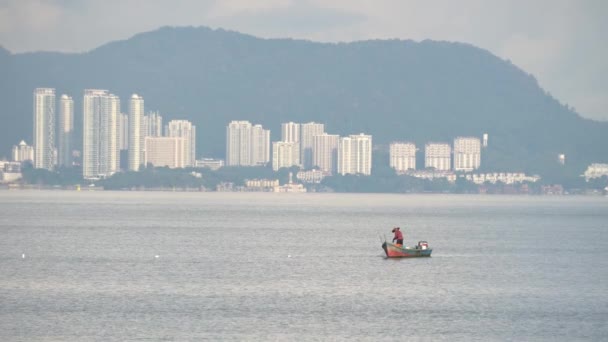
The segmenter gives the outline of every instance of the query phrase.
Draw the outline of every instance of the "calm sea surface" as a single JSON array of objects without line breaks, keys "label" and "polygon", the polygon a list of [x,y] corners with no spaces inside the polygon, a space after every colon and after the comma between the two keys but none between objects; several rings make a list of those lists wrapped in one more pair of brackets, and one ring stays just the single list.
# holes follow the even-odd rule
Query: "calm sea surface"
[{"label": "calm sea surface", "polygon": [[[247,340],[534,340],[608,340],[608,197],[530,197],[442,195],[212,193],[0,191],[0,341]],[[402,227],[407,245],[426,239],[434,249],[432,258],[384,259],[380,241],[396,224]]]}]

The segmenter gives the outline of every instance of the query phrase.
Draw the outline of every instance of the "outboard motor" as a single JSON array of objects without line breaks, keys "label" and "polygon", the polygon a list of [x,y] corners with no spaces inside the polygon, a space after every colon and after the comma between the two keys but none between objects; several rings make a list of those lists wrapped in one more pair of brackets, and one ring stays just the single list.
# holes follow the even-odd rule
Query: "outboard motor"
[{"label": "outboard motor", "polygon": [[424,241],[419,241],[418,244],[417,248],[423,250],[429,249],[428,248],[428,242]]}]

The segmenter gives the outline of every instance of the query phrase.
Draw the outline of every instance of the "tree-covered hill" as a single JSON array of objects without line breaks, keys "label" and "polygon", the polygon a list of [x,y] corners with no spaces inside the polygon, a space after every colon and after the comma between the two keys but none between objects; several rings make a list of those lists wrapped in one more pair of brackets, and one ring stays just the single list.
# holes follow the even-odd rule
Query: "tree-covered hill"
[{"label": "tree-covered hill", "polygon": [[490,134],[490,146],[484,153],[484,169],[548,173],[557,168],[557,154],[566,153],[569,172],[578,173],[590,162],[608,162],[608,123],[586,120],[545,92],[533,77],[512,64],[476,47],[461,43],[430,41],[379,40],[332,44],[288,39],[262,39],[234,32],[198,27],[165,28],[140,34],[128,40],[113,42],[81,55],[46,52],[14,54],[0,48],[0,156],[8,155],[10,147],[24,138],[31,143],[32,127],[32,90],[37,87],[55,87],[58,94],[67,93],[75,98],[77,134],[81,125],[83,88],[105,88],[120,96],[124,113],[128,111],[128,98],[133,92],[144,96],[146,110],[159,110],[165,120],[181,118],[192,120],[197,125],[197,155],[224,158],[225,126],[231,120],[249,120],[272,129],[272,140],[279,140],[281,122],[324,122],[329,132],[343,135],[364,132],[373,135],[375,144],[385,145],[395,140],[416,141],[422,152],[424,143],[430,141],[450,141],[457,136]]}]

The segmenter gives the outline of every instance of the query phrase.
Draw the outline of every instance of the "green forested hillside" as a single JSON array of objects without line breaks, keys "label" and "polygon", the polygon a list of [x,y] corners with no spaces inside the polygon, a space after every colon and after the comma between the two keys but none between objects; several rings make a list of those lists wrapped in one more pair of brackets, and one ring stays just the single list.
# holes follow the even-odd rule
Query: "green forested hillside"
[{"label": "green forested hillside", "polygon": [[[533,77],[510,63],[474,46],[454,42],[385,40],[332,44],[286,39],[261,39],[229,31],[187,27],[183,28],[165,28],[137,35],[128,40],[110,43],[84,54],[37,53],[15,54],[0,49],[0,156],[9,154],[10,147],[24,138],[31,143],[32,127],[32,90],[37,87],[55,87],[58,94],[66,93],[74,96],[77,128],[81,125],[83,88],[106,88],[121,97],[123,111],[128,112],[128,98],[133,92],[144,96],[146,110],[159,110],[165,119],[183,118],[193,121],[197,127],[197,152],[199,156],[224,158],[225,126],[231,120],[249,120],[272,129],[272,140],[280,139],[280,122],[325,122],[328,132],[344,134],[365,132],[374,135],[374,144],[385,145],[395,140],[411,140],[422,146],[426,141],[451,141],[455,136],[490,134],[490,147],[484,151],[483,169],[523,171],[538,173],[565,172],[578,173],[590,162],[608,162],[608,124],[584,119],[541,89]],[[568,168],[556,171],[558,153],[566,153]]]}]

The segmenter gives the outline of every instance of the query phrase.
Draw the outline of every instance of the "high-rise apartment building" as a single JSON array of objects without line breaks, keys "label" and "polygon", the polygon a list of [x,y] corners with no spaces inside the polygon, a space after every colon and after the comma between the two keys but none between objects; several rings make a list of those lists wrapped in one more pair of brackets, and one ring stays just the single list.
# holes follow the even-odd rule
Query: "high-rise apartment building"
[{"label": "high-rise apartment building", "polygon": [[300,124],[292,122],[287,122],[289,123],[282,123],[281,126],[281,141],[286,142],[299,142],[300,140]]},{"label": "high-rise apartment building", "polygon": [[88,179],[96,179],[110,176],[119,170],[120,166],[120,156],[118,142],[118,128],[120,116],[120,99],[115,94],[110,94],[107,90],[91,89],[84,90],[83,105],[83,149],[82,156],[83,178]]},{"label": "high-rise apartment building", "polygon": [[445,143],[440,143],[433,142],[425,144],[425,168],[433,168],[440,171],[447,171],[451,169],[451,148],[449,144]]},{"label": "high-rise apartment building", "polygon": [[165,137],[177,137],[185,139],[184,148],[184,153],[185,159],[184,166],[191,167],[195,166],[196,160],[196,126],[189,121],[185,120],[172,120],[167,123],[165,130]]},{"label": "high-rise apartment building", "polygon": [[188,142],[186,138],[178,137],[145,137],[145,157],[144,161],[145,165],[151,164],[157,167],[182,168],[188,166],[186,163],[187,155],[185,146]]},{"label": "high-rise apartment building", "polygon": [[321,135],[325,133],[325,129],[324,124],[320,123],[310,122],[308,123],[304,123],[300,125],[300,163],[304,169],[310,169],[314,166],[313,159],[313,154],[314,136]]},{"label": "high-rise apartment building", "polygon": [[133,93],[130,100],[129,113],[129,149],[128,155],[129,161],[128,165],[130,171],[138,171],[143,161],[144,141],[143,127],[144,105],[144,98]]},{"label": "high-rise apartment building", "polygon": [[226,166],[247,166],[251,165],[251,130],[252,124],[248,121],[231,121],[226,128]]},{"label": "high-rise apartment building", "polygon": [[398,173],[403,173],[411,169],[416,169],[416,147],[414,143],[408,142],[395,142],[390,144],[389,154],[390,162],[390,167],[394,169]]},{"label": "high-rise apartment building", "polygon": [[342,175],[351,174],[356,174],[371,175],[372,149],[372,136],[361,133],[358,135],[350,135],[347,137],[340,138],[337,156],[338,156],[337,172]]},{"label": "high-rise apartment building", "polygon": [[163,119],[159,112],[149,112],[148,115],[145,115],[144,118],[143,128],[144,136],[148,136],[157,137],[162,136],[163,123]]},{"label": "high-rise apartment building", "polygon": [[253,125],[248,121],[231,121],[226,128],[226,166],[251,166],[264,165],[270,161],[270,131],[265,129],[260,125]]},{"label": "high-rise apartment building", "polygon": [[480,167],[481,142],[479,138],[473,137],[457,137],[454,141],[454,171],[463,171],[467,172],[472,171]]},{"label": "high-rise apartment building", "polygon": [[299,157],[298,152],[298,142],[288,142],[280,141],[278,142],[273,142],[272,145],[272,165],[274,172],[284,167],[289,167],[299,165],[298,161]]},{"label": "high-rise apartment building", "polygon": [[324,133],[322,134],[313,136],[313,140],[312,155],[313,159],[312,163],[313,167],[318,167],[322,171],[330,173],[335,173],[337,164],[337,151],[340,137],[337,135]]},{"label": "high-rise apartment building", "polygon": [[287,142],[294,143],[294,147],[290,148],[294,154],[294,156],[289,158],[294,164],[291,165],[300,165],[301,163],[300,147],[301,129],[300,131],[301,126],[299,123],[290,122],[286,123],[282,123],[281,128],[281,142]]},{"label": "high-rise apartment building", "polygon": [[52,170],[55,165],[55,120],[56,102],[55,89],[51,88],[36,88],[33,94],[33,135],[34,157],[34,167]]},{"label": "high-rise apartment building", "polygon": [[14,146],[13,145],[12,154],[12,160],[16,162],[33,161],[34,159],[34,151],[33,147],[26,144],[26,142],[22,140],[18,145]]},{"label": "high-rise apartment building", "polygon": [[251,154],[252,158],[252,166],[260,166],[265,165],[270,162],[270,130],[263,129],[263,126],[258,124],[253,126],[251,130],[251,146],[252,150]]},{"label": "high-rise apartment building", "polygon": [[58,164],[61,166],[68,167],[72,166],[73,135],[74,133],[74,102],[71,96],[63,94],[60,99],[60,107],[58,123],[59,124],[58,133]]}]

